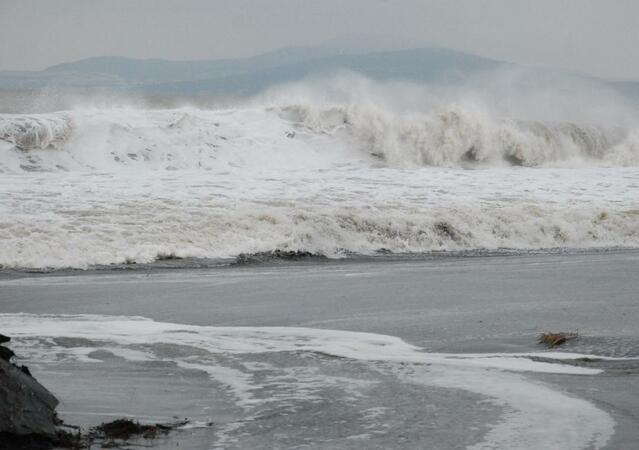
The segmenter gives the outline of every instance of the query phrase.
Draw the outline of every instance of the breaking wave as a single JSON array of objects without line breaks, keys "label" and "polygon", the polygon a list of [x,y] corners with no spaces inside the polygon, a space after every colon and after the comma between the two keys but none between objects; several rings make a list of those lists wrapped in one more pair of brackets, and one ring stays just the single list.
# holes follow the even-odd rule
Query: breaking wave
[{"label": "breaking wave", "polygon": [[573,123],[547,123],[496,117],[473,105],[450,105],[425,112],[398,113],[376,106],[358,104],[334,105],[293,104],[229,110],[201,110],[189,108],[169,110],[121,109],[84,110],[35,115],[0,115],[0,168],[3,172],[76,170],[117,171],[128,165],[151,170],[172,169],[216,169],[226,165],[257,167],[323,167],[342,163],[405,168],[431,166],[468,168],[522,166],[533,167],[639,166],[639,133],[632,129]]},{"label": "breaking wave", "polygon": [[475,108],[464,108],[455,106],[425,114],[396,115],[376,108],[353,106],[319,109],[298,105],[284,107],[279,110],[281,115],[306,130],[334,135],[350,141],[360,149],[378,157],[391,166],[439,166],[448,167],[495,166],[513,165],[530,167],[577,164],[602,164],[616,166],[630,166],[639,164],[639,138],[634,131],[591,125],[581,125],[573,123],[547,123],[495,118]]},{"label": "breaking wave", "polygon": [[239,108],[205,109],[88,108],[42,114],[0,114],[0,267],[77,267],[129,263],[146,263],[165,258],[226,258],[277,251],[340,257],[354,254],[407,253],[478,250],[639,247],[639,187],[639,132],[630,126],[509,118],[488,112],[480,103],[452,102],[430,108],[404,110],[369,102],[261,101]]},{"label": "breaking wave", "polygon": [[0,139],[14,145],[17,149],[25,151],[37,149],[55,148],[63,146],[71,135],[72,129],[72,123],[70,118],[65,114],[42,114],[40,115],[4,115],[0,116]]},{"label": "breaking wave", "polygon": [[0,266],[35,268],[87,267],[110,264],[147,263],[166,258],[188,258],[223,259],[277,250],[285,252],[308,252],[335,258],[385,253],[416,254],[437,251],[455,252],[471,250],[500,251],[506,249],[522,251],[558,248],[586,249],[590,248],[639,247],[639,210],[636,203],[638,171],[626,169],[577,170],[568,178],[565,169],[537,169],[473,171],[426,169],[418,171],[346,169],[253,172],[189,172],[142,178],[137,174],[118,178],[108,174],[43,174],[23,179],[14,175],[5,175],[6,183],[0,183]]}]

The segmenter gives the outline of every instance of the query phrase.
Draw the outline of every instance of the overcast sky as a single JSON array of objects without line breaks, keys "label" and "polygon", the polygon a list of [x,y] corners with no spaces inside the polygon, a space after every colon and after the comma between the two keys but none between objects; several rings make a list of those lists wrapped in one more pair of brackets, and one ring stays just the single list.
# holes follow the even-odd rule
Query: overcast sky
[{"label": "overcast sky", "polygon": [[419,44],[452,48],[489,57],[526,64],[565,68],[607,77],[639,79],[639,0],[290,0],[0,0],[0,69],[39,69],[55,64],[92,56],[115,55],[144,58],[193,59],[246,56],[289,45],[318,44],[331,39],[363,36],[397,36],[412,46]]}]

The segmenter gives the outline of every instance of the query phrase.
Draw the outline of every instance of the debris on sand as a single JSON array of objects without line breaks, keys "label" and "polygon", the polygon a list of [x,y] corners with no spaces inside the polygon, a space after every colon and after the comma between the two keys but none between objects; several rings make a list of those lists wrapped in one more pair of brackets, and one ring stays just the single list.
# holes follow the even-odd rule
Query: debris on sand
[{"label": "debris on sand", "polygon": [[541,333],[538,337],[538,343],[543,344],[551,348],[562,345],[563,344],[570,340],[578,338],[578,333],[554,332],[547,332],[545,333]]},{"label": "debris on sand", "polygon": [[111,422],[101,424],[91,429],[89,436],[91,440],[99,439],[102,440],[117,440],[126,441],[135,437],[141,437],[145,439],[153,439],[161,435],[166,435],[171,431],[187,424],[188,420],[179,421],[167,424],[140,424],[139,422],[128,419],[119,419]]},{"label": "debris on sand", "polygon": [[242,265],[268,263],[274,263],[288,261],[300,261],[311,260],[326,259],[325,255],[313,253],[307,251],[297,250],[283,250],[277,249],[272,251],[253,253],[243,253],[237,256],[232,265]]}]

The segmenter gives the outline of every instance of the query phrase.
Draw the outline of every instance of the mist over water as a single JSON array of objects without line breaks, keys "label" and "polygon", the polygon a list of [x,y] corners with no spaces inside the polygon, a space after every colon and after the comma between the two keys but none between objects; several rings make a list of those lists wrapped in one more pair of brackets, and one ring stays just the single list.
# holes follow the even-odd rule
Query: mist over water
[{"label": "mist over water", "polygon": [[[257,144],[261,144],[277,159],[296,137],[311,152],[318,151],[317,138],[323,147],[341,147],[341,151],[326,158],[326,165],[343,156],[362,158],[362,165],[371,160],[378,160],[390,167],[438,166],[472,168],[491,166],[634,166],[639,164],[638,108],[604,86],[578,79],[545,76],[538,79],[529,73],[515,70],[504,70],[497,73],[469,78],[463,86],[441,84],[419,85],[406,82],[375,82],[352,73],[344,73],[328,78],[314,78],[273,88],[253,98],[186,98],[118,93],[90,95],[48,92],[14,97],[9,109],[20,113],[0,115],[1,162],[6,172],[18,169],[8,167],[8,161],[32,156],[43,161],[42,171],[56,170],[46,164],[63,153],[81,165],[89,164],[80,153],[99,161],[108,151],[114,156],[123,146],[139,155],[142,146],[155,148],[146,160],[156,160],[160,154],[184,155],[206,146],[221,148],[216,139],[235,132]],[[193,167],[202,167],[201,156],[192,154],[181,159],[191,159]],[[310,159],[308,166],[312,168],[318,162]],[[32,151],[29,155],[14,150]],[[114,146],[113,138],[121,139]]]},{"label": "mist over water", "polygon": [[88,267],[92,265],[151,261],[162,256],[220,258],[279,249],[308,251],[333,257],[380,252],[419,253],[435,251],[617,247],[636,247],[639,243],[636,191],[639,184],[639,130],[636,107],[602,85],[519,71],[505,71],[469,79],[464,86],[418,85],[402,82],[379,83],[348,73],[275,87],[251,99],[180,99],[107,96],[31,97],[0,117],[1,265],[5,267]]}]

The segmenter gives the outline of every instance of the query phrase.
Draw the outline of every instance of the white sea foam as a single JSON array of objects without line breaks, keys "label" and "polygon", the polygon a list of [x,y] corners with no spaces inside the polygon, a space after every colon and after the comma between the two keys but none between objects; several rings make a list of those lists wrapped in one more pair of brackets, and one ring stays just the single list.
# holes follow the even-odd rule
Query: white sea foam
[{"label": "white sea foam", "polygon": [[350,162],[366,167],[377,164],[403,168],[426,166],[463,167],[511,166],[639,166],[639,130],[599,125],[568,123],[547,123],[498,117],[476,104],[452,104],[425,111],[403,113],[368,104],[308,104],[302,103],[245,109],[207,110],[188,108],[175,110],[115,109],[81,110],[35,115],[0,115],[0,166],[4,172],[77,170],[92,171],[110,171],[176,169],[220,169],[230,164],[239,167],[315,168]]},{"label": "white sea foam", "polygon": [[518,249],[613,247],[639,247],[639,212],[638,203],[639,171],[632,169],[497,169],[470,171],[442,169],[397,170],[344,167],[331,169],[247,170],[162,172],[155,176],[136,174],[41,174],[0,176],[0,265],[7,267],[88,267],[92,265],[131,262],[150,262],[162,256],[221,258],[276,249],[303,250],[338,257],[350,253],[373,254],[380,249],[401,253],[511,248]]},{"label": "white sea foam", "polygon": [[69,116],[65,114],[42,114],[38,115],[0,115],[0,140],[14,145],[19,149],[25,151],[37,149],[41,149],[63,147],[71,135],[73,129],[72,122]]},{"label": "white sea foam", "polygon": [[546,123],[498,118],[474,105],[453,105],[425,113],[395,113],[373,106],[352,105],[318,108],[314,105],[294,105],[276,109],[281,116],[293,122],[300,130],[328,134],[353,146],[378,157],[391,167],[442,166],[446,167],[501,166],[515,165],[528,166],[571,166],[593,165],[634,166],[639,164],[639,141],[634,131],[570,123]]},{"label": "white sea foam", "polygon": [[402,107],[365,92],[362,96],[321,99],[306,94],[264,97],[242,107],[223,109],[197,109],[83,108],[50,114],[0,115],[0,266],[15,268],[85,268],[99,264],[146,263],[164,256],[222,258],[277,249],[307,251],[337,257],[352,254],[373,254],[381,250],[402,253],[470,250],[629,247],[639,247],[639,129],[626,119],[616,123],[579,122],[577,117],[545,123],[536,117],[511,117],[479,100],[449,100]]},{"label": "white sea foam", "polygon": [[327,137],[319,134],[291,137],[294,130],[293,124],[280,118],[277,113],[261,109],[203,110],[188,108],[177,110],[155,110],[121,108],[115,109],[80,110],[37,115],[0,115],[0,171],[15,173],[34,171],[133,172],[141,174],[151,171],[187,169],[208,170],[242,167],[252,168],[273,167],[284,169],[306,167],[329,167],[333,164],[370,156],[345,148]]},{"label": "white sea foam", "polygon": [[[201,370],[209,374],[213,380],[229,387],[239,405],[247,409],[248,421],[253,408],[265,401],[287,403],[304,400],[310,402],[323,386],[351,386],[351,396],[363,388],[361,381],[315,375],[309,367],[290,370],[280,377],[271,374],[262,381],[252,375],[261,368],[254,365],[246,365],[242,368],[225,366],[223,357],[275,353],[316,353],[376,364],[377,370],[387,370],[405,383],[468,390],[488,397],[505,410],[502,419],[473,449],[498,448],[558,448],[575,449],[603,447],[611,436],[614,424],[610,416],[586,401],[568,396],[545,385],[525,379],[524,373],[531,372],[583,375],[595,375],[599,370],[561,364],[563,360],[587,356],[573,354],[543,353],[549,362],[556,358],[556,363],[534,361],[526,355],[493,354],[489,355],[430,354],[395,337],[366,333],[281,327],[210,327],[163,323],[137,317],[118,317],[87,315],[61,316],[17,314],[0,314],[0,328],[14,338],[12,345],[18,353],[45,363],[70,357],[85,361],[90,342],[98,349],[115,352],[123,358],[141,361],[152,359],[171,361],[187,369]],[[173,352],[169,355],[161,353],[161,344],[172,344],[199,350],[196,360],[187,352],[183,355]],[[278,394],[263,401],[252,394],[269,383],[278,388]]]}]

